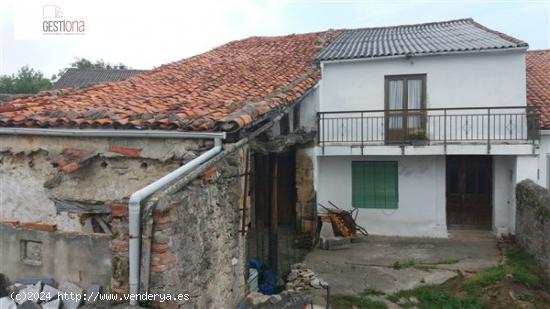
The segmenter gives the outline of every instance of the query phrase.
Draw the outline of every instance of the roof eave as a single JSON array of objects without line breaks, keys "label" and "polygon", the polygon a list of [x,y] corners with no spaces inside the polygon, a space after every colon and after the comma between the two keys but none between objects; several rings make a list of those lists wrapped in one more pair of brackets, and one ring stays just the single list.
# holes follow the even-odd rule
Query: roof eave
[{"label": "roof eave", "polygon": [[436,52],[421,53],[413,54],[393,55],[383,56],[369,57],[335,58],[318,58],[317,61],[324,63],[333,63],[348,62],[363,61],[384,60],[389,59],[410,58],[430,56],[457,55],[469,54],[486,53],[515,52],[513,51],[526,51],[529,46],[527,45],[522,45],[522,46],[507,48],[499,48],[476,50],[458,51]]}]

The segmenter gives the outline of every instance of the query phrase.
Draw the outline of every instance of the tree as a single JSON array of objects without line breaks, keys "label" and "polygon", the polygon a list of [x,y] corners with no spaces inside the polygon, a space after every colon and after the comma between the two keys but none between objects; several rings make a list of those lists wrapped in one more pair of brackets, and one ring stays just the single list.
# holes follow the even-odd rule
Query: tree
[{"label": "tree", "polygon": [[129,67],[124,64],[120,63],[117,65],[106,62],[102,59],[93,62],[85,58],[76,58],[76,60],[72,63],[70,65],[71,68],[76,68],[83,69],[87,68],[104,69],[114,69],[112,70],[121,69],[129,69],[127,68]]},{"label": "tree", "polygon": [[31,94],[46,90],[51,88],[52,84],[50,80],[44,77],[43,73],[37,70],[32,69],[26,65],[21,67],[17,73],[18,74],[6,75],[0,75],[0,93],[21,94]]},{"label": "tree", "polygon": [[[81,58],[75,57],[75,61],[70,64],[69,68],[86,69],[104,69],[115,70],[130,69],[126,64],[120,63],[117,65],[106,62],[103,59],[97,60],[94,62],[85,58]],[[52,81],[56,81],[60,77],[66,72],[67,68],[59,70],[58,75],[53,75],[51,79]]]}]

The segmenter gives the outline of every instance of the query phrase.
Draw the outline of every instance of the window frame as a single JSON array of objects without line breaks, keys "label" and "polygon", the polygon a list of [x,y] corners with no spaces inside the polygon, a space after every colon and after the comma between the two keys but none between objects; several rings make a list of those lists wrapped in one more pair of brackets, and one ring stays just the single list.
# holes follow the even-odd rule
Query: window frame
[{"label": "window frame", "polygon": [[[402,130],[405,132],[404,136],[407,136],[407,132],[409,129],[408,125],[409,113],[413,114],[421,114],[420,127],[414,129],[423,129],[425,132],[427,124],[426,120],[427,113],[426,109],[427,104],[426,100],[427,96],[426,89],[427,91],[427,74],[422,74],[417,74],[387,75],[384,76],[384,125],[386,140],[391,142],[390,134],[388,134],[390,130],[389,126],[390,112],[392,111],[389,107],[389,92],[390,90],[389,83],[391,81],[399,80],[403,81],[403,108],[401,118],[402,116],[402,128],[392,130]],[[416,80],[420,79],[422,84],[421,108],[420,106],[421,111],[417,111],[409,112],[408,91],[408,80]],[[396,113],[399,113],[399,110],[395,110],[398,112],[392,112],[394,118]]]},{"label": "window frame", "polygon": [[[384,209],[395,210],[399,208],[399,161],[384,160],[376,161],[352,161],[351,167],[352,189],[352,204],[351,202],[353,208],[376,209]],[[355,165],[359,165],[363,168],[370,163],[370,165],[383,164],[391,164],[395,172],[394,179],[395,202],[394,206],[393,204],[388,207],[387,201],[382,208],[377,202],[373,205],[366,205],[367,201],[366,197],[360,206],[354,199],[355,193],[354,176],[354,169]],[[363,179],[362,183],[366,183],[366,179]],[[376,179],[376,176],[372,176],[372,177]],[[367,190],[367,188],[363,188],[363,190]]]}]

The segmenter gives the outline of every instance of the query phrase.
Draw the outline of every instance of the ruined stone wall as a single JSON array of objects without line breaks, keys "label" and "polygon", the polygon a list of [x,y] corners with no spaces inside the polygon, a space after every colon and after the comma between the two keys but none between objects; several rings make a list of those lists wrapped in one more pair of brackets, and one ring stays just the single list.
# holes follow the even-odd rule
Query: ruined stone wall
[{"label": "ruined stone wall", "polygon": [[111,260],[110,237],[105,234],[88,234],[73,232],[66,232],[56,231],[52,225],[44,224],[21,224],[13,221],[9,222],[0,222],[0,273],[4,274],[13,282],[29,277],[43,276],[52,278],[57,282],[70,281],[84,288],[88,287],[93,284],[100,284],[105,291],[109,291],[111,278]]},{"label": "ruined stone wall", "polygon": [[[241,149],[224,159],[198,179],[174,193],[160,197],[157,207],[157,213],[164,214],[165,220],[156,220],[154,228],[152,264],[151,275],[151,292],[178,292],[185,291],[190,293],[192,302],[198,308],[235,308],[238,302],[245,293],[244,273],[246,265],[245,237],[239,232],[241,215],[239,210],[242,206],[244,163],[245,150]],[[165,254],[158,251],[164,249],[163,244],[168,245],[170,249]]]},{"label": "ruined stone wall", "polygon": [[17,220],[23,222],[40,222],[56,224],[58,229],[68,231],[92,232],[85,227],[83,215],[91,213],[100,214],[109,214],[111,205],[118,203],[128,197],[132,193],[168,173],[184,163],[194,158],[212,145],[211,141],[192,140],[156,139],[130,139],[39,137],[0,136],[0,220]]},{"label": "ruined stone wall", "polygon": [[[245,149],[239,149],[221,160],[200,177],[185,185],[176,183],[153,196],[147,205],[154,206],[153,215],[153,229],[151,245],[149,286],[147,290],[151,293],[189,293],[191,298],[188,302],[161,304],[173,308],[179,306],[185,308],[235,308],[239,301],[245,294],[246,242],[246,237],[239,232],[244,189],[243,178],[245,162]],[[126,293],[128,289],[128,244],[127,211],[126,205],[113,206],[113,291],[120,293]]]},{"label": "ruined stone wall", "polygon": [[516,236],[521,246],[528,252],[534,256],[541,266],[549,279],[550,277],[550,192],[546,189],[536,184],[530,180],[524,180],[517,185],[516,192],[517,205],[516,226]]},{"label": "ruined stone wall", "polygon": [[[69,265],[81,265],[84,270],[89,265],[98,269],[95,275],[109,273],[108,287],[115,293],[128,293],[128,216],[127,199],[131,193],[149,184],[199,155],[214,145],[211,140],[112,139],[2,136],[0,146],[0,221],[17,222],[22,226],[41,226],[44,238],[53,239],[65,233],[78,233],[84,241],[98,229],[97,224],[90,224],[90,217],[100,219],[108,225],[108,231],[102,231],[111,261],[106,267],[89,262],[79,253],[86,253],[86,257],[97,257],[100,262],[102,255],[87,251],[97,245],[78,242],[62,242],[64,252],[78,253],[69,260],[57,259],[54,253],[43,255],[44,265],[52,266],[24,273],[28,275],[48,275],[55,277]],[[156,201],[156,207],[152,214],[154,231],[151,246],[149,292],[190,293],[196,308],[230,308],[244,295],[245,239],[239,234],[243,187],[244,150],[240,149],[219,162],[202,177],[180,187],[176,184],[154,195],[149,202]],[[10,243],[18,232],[10,230],[0,236],[1,243]],[[80,272],[80,281],[87,282],[95,278],[93,272]],[[17,261],[11,260],[5,263],[10,267]],[[51,240],[47,248],[56,248]],[[11,258],[15,258],[13,246]]]}]

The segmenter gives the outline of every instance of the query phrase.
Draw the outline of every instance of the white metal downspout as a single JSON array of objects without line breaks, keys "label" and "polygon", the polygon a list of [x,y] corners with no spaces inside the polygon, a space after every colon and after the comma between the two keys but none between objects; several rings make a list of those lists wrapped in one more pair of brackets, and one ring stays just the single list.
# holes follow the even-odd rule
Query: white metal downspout
[{"label": "white metal downspout", "polygon": [[133,193],[130,197],[128,206],[129,210],[129,281],[130,305],[137,305],[138,300],[136,295],[139,293],[140,277],[140,265],[141,219],[141,201],[186,173],[196,168],[217,154],[222,151],[222,143],[221,138],[214,138],[214,147],[182,166],[145,187]]}]

